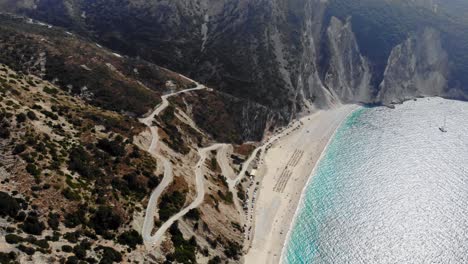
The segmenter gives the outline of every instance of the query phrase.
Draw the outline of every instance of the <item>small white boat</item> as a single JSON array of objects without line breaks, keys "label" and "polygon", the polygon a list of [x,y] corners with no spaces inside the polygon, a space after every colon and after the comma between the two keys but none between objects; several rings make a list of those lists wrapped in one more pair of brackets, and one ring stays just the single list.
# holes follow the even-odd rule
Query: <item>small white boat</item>
[{"label": "small white boat", "polygon": [[439,127],[439,130],[444,133],[448,132],[446,128],[446,116],[444,119],[444,125],[441,127]]}]

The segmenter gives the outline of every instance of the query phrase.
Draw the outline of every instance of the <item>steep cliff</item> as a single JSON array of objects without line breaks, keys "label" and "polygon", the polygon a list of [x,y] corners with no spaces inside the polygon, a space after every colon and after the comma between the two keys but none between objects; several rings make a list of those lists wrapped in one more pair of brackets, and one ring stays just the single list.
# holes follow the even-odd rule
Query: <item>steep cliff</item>
[{"label": "steep cliff", "polygon": [[403,43],[397,46],[393,49],[389,58],[387,67],[384,74],[384,79],[380,86],[380,92],[376,100],[386,103],[397,102],[419,96],[428,96],[443,95],[447,89],[448,79],[448,59],[447,54],[441,46],[440,34],[436,31],[432,29],[426,29],[423,31],[411,36]]},{"label": "steep cliff", "polygon": [[342,102],[368,102],[371,98],[371,73],[367,59],[362,56],[359,50],[352,28],[350,19],[348,19],[344,25],[338,18],[332,17],[330,24],[327,30],[328,43],[327,41],[330,56],[329,67],[325,77],[325,84],[331,89],[333,89]]},{"label": "steep cliff", "polygon": [[[415,1],[404,3],[398,0],[348,2],[340,0],[293,0],[257,1],[243,0],[141,1],[38,0],[34,1],[0,2],[3,9],[22,13],[53,24],[66,27],[96,40],[100,43],[124,54],[140,57],[166,67],[189,75],[196,79],[228,94],[257,103],[278,114],[281,122],[287,121],[301,112],[328,107],[341,102],[375,102],[384,97],[391,102],[391,89],[402,90],[397,86],[404,86],[408,92],[395,94],[397,101],[407,94],[417,94],[419,90],[406,83],[397,83],[410,78],[408,71],[400,78],[387,79],[382,86],[384,72],[389,76],[392,67],[388,62],[400,64],[404,61],[395,62],[398,51],[393,49],[418,27],[429,23],[425,18],[441,19],[435,10],[439,5],[446,9],[453,6],[435,1]],[[405,19],[402,26],[387,26],[386,31],[378,28],[393,20],[395,13]],[[454,62],[454,78],[463,78],[463,65],[460,61],[461,55]],[[458,87],[457,94],[465,94],[460,81],[446,80]],[[413,42],[423,42],[438,41],[430,38],[423,41],[417,41],[422,35],[413,35]],[[444,40],[442,47],[447,48],[454,43]],[[369,17],[378,22],[363,24]],[[441,84],[437,83],[429,94],[433,94]],[[422,74],[423,68],[414,73]],[[437,78],[426,81],[441,81]],[[333,18],[336,13],[340,19]],[[443,74],[447,79],[447,70]],[[410,54],[419,57],[423,55]]]}]

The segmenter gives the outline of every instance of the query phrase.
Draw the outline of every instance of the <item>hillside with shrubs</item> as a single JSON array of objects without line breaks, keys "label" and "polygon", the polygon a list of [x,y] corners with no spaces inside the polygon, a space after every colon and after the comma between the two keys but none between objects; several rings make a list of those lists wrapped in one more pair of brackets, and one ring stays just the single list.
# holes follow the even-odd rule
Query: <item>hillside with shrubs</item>
[{"label": "hillside with shrubs", "polygon": [[[15,248],[27,255],[34,255],[50,263],[65,260],[69,263],[84,261],[91,263],[105,263],[120,262],[124,259],[141,258],[141,236],[132,227],[133,216],[144,210],[143,203],[160,181],[160,176],[154,174],[157,163],[152,157],[132,143],[132,137],[145,129],[140,123],[128,117],[90,105],[78,97],[73,97],[56,86],[35,76],[16,72],[2,64],[0,71],[1,166],[2,189],[0,193],[0,216],[4,218],[8,227],[3,231],[8,248]],[[12,254],[6,257],[13,261],[22,259]]]},{"label": "hillside with shrubs", "polygon": [[[141,233],[143,221],[150,196],[163,179],[164,167],[148,151],[151,135],[148,128],[137,119],[144,116],[161,103],[161,95],[193,87],[194,83],[181,75],[138,58],[130,58],[115,53],[91,41],[58,28],[22,17],[0,14],[0,182],[0,263],[175,263],[194,263],[202,259],[215,263],[241,261],[243,239],[242,216],[235,207],[233,197],[216,161],[216,151],[212,152],[206,164],[206,196],[203,204],[180,219],[166,232],[162,244],[153,252],[144,247]],[[204,91],[192,92],[170,99],[169,107],[153,120],[153,125],[158,125],[162,151],[173,166],[174,180],[164,191],[157,203],[154,232],[167,220],[189,204],[196,195],[194,168],[198,160],[197,150],[217,142],[237,143],[260,138],[270,113],[260,106],[210,89]],[[262,113],[258,126],[249,128],[243,120],[256,117],[236,116],[236,111],[247,112],[257,109]],[[237,161],[247,159],[249,153],[231,153]],[[239,171],[242,162],[237,162],[235,169]],[[253,150],[254,146],[250,144],[246,147]]]}]

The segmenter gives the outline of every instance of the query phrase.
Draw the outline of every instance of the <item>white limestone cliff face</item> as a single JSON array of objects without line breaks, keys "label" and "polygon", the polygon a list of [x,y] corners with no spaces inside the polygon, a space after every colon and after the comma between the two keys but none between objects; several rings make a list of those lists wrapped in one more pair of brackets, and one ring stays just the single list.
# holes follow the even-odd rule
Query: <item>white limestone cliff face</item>
[{"label": "white limestone cliff face", "polygon": [[384,74],[384,78],[379,88],[380,92],[376,100],[386,104],[399,102],[419,96],[430,96],[443,95],[447,89],[448,69],[448,59],[447,54],[442,47],[439,33],[432,29],[425,29],[425,30],[410,37],[404,42],[393,49],[389,57],[387,67]]},{"label": "white limestone cliff face", "polygon": [[369,102],[371,87],[370,83],[372,75],[367,60],[361,54],[354,34],[351,25],[351,20],[349,19],[344,23],[333,16],[327,31],[328,45],[330,56],[329,68],[325,76],[324,84],[331,89],[342,102]]},{"label": "white limestone cliff face", "polygon": [[302,108],[313,111],[318,108],[328,108],[340,103],[335,93],[325,85],[319,73],[320,68],[319,61],[319,44],[321,40],[321,33],[323,17],[326,6],[326,1],[307,1],[305,7],[304,26],[301,33],[300,44],[301,51],[297,54],[298,73],[295,80],[296,101],[302,104]]},{"label": "white limestone cliff face", "polygon": [[[118,1],[105,12],[96,9],[85,0],[62,0],[67,14],[83,31],[90,29],[95,38],[115,34],[114,38],[106,38],[100,43],[124,54],[145,58],[165,67],[187,75],[218,90],[240,99],[263,106],[283,123],[305,112],[326,108],[342,103],[367,102],[395,102],[421,95],[447,95],[447,83],[448,75],[447,56],[440,44],[440,36],[432,29],[413,35],[391,52],[383,81],[374,79],[382,76],[381,67],[377,70],[362,54],[351,24],[352,18],[345,21],[326,17],[329,2],[325,0],[167,0],[160,1],[136,0],[125,5]],[[134,28],[120,27],[118,23],[111,30],[106,23],[100,23],[101,17],[106,14],[131,18],[135,14],[142,14],[131,25],[136,24],[139,34],[133,35]],[[438,0],[412,0],[410,4],[430,8],[441,1]],[[46,8],[45,0],[35,0],[36,5],[42,2],[42,13],[53,12]],[[459,99],[464,91],[451,89],[450,94]],[[6,7],[5,1],[0,1],[0,8]],[[386,63],[383,55],[379,65]],[[396,3],[404,3],[399,0],[387,0]]]}]

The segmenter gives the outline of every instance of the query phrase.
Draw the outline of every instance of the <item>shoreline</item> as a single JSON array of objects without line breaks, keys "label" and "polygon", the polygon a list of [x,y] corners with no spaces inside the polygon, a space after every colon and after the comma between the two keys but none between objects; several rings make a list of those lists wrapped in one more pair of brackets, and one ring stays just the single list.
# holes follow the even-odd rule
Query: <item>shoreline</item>
[{"label": "shoreline", "polygon": [[353,110],[349,111],[349,113],[343,118],[339,124],[335,129],[333,133],[330,137],[326,145],[313,168],[309,177],[301,192],[301,196],[300,197],[294,214],[287,233],[286,238],[283,242],[283,244],[280,256],[279,263],[283,263],[283,261],[286,251],[286,247],[291,237],[290,237],[295,224],[299,213],[304,207],[304,203],[303,203],[307,188],[311,182],[312,179],[317,170],[321,160],[322,160],[324,155],[327,151],[338,130],[349,117],[349,116],[355,112],[359,108],[354,108]]},{"label": "shoreline", "polygon": [[318,112],[298,119],[304,124],[297,130],[288,134],[273,145],[264,156],[263,163],[259,168],[256,181],[260,182],[259,191],[254,213],[253,236],[248,252],[244,255],[245,263],[281,263],[284,249],[289,237],[306,188],[310,181],[311,177],[337,130],[342,124],[359,106],[353,105],[344,105],[333,109]]}]

